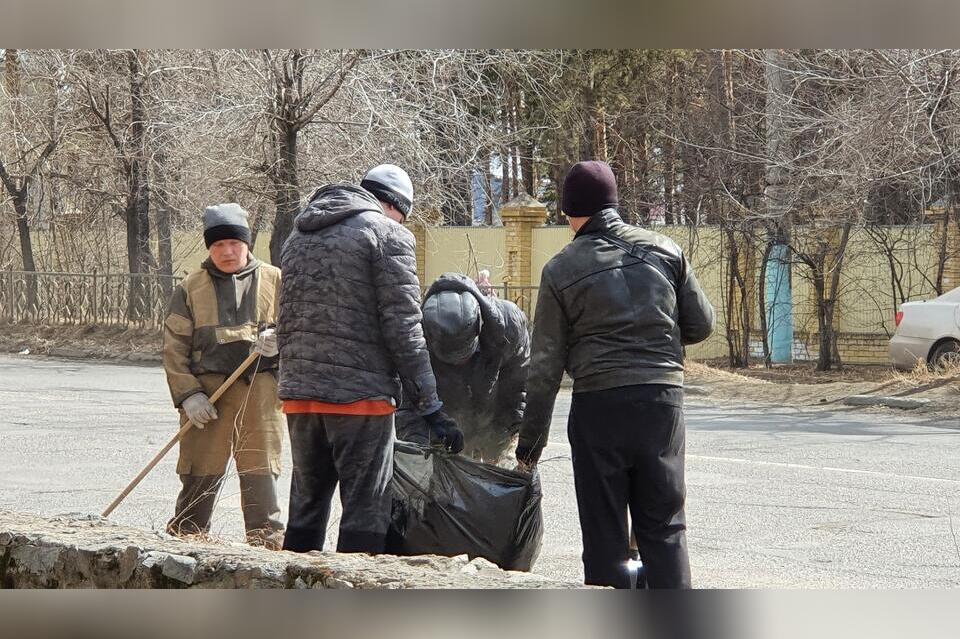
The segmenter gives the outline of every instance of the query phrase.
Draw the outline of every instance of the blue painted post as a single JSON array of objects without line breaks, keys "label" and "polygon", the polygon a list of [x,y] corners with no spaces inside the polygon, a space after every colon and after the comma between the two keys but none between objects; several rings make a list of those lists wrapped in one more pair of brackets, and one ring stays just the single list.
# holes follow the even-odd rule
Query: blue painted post
[{"label": "blue painted post", "polygon": [[782,244],[772,246],[768,259],[766,271],[765,293],[768,335],[771,352],[771,362],[776,363],[792,363],[794,334],[792,293],[790,273],[791,264],[789,246]]}]

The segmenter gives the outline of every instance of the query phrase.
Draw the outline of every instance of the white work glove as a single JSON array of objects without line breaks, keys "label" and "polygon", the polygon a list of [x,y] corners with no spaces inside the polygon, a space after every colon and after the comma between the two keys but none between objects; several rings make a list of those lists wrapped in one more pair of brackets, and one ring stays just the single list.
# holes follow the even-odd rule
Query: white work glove
[{"label": "white work glove", "polygon": [[263,357],[275,357],[278,353],[278,344],[276,332],[274,328],[268,328],[260,333],[253,347],[253,351]]},{"label": "white work glove", "polygon": [[204,393],[200,392],[190,396],[182,402],[181,406],[189,419],[193,422],[196,427],[202,429],[206,423],[217,418],[218,414],[215,408],[210,402],[208,396]]}]

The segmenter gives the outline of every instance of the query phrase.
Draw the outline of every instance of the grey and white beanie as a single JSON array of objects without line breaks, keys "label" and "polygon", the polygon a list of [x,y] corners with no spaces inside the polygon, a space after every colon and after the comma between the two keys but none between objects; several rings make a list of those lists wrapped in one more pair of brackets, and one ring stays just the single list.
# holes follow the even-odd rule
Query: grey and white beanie
[{"label": "grey and white beanie", "polygon": [[394,206],[407,218],[412,208],[413,198],[413,185],[407,173],[398,166],[391,164],[381,164],[369,170],[361,181],[360,186],[371,193],[378,199]]},{"label": "grey and white beanie", "polygon": [[217,241],[227,239],[235,239],[243,241],[249,245],[251,241],[251,233],[248,222],[248,213],[236,203],[226,203],[207,207],[203,212],[204,238],[207,249]]}]

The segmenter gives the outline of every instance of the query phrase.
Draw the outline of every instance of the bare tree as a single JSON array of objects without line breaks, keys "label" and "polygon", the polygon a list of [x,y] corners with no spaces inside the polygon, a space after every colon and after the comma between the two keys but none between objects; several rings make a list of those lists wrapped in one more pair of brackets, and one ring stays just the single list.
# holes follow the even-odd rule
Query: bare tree
[{"label": "bare tree", "polygon": [[[6,126],[8,143],[0,146],[0,179],[13,204],[23,270],[34,273],[37,269],[31,236],[30,201],[35,192],[34,187],[44,171],[48,161],[64,138],[66,131],[61,117],[64,61],[54,52],[37,52],[30,55],[28,75],[25,75],[20,53],[15,49],[6,49],[4,53],[5,74],[4,97],[8,105]],[[27,290],[28,306],[34,307],[36,294],[36,281],[30,277]]]},{"label": "bare tree", "polygon": [[271,261],[279,264],[280,250],[292,227],[293,218],[300,208],[299,135],[305,128],[323,119],[323,110],[339,92],[349,74],[365,54],[361,51],[323,53],[295,49],[279,52],[267,50],[262,52],[265,79],[270,91],[265,111],[270,127],[273,162],[262,167],[274,185],[276,210],[270,247]]}]

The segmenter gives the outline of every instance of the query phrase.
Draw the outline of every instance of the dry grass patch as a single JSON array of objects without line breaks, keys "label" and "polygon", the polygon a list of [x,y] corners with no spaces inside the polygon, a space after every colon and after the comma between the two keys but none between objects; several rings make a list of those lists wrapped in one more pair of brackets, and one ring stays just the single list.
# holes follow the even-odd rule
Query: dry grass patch
[{"label": "dry grass patch", "polygon": [[769,384],[769,381],[714,367],[707,364],[687,359],[684,363],[685,372],[689,375],[704,381],[724,381],[751,384]]}]

